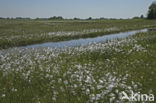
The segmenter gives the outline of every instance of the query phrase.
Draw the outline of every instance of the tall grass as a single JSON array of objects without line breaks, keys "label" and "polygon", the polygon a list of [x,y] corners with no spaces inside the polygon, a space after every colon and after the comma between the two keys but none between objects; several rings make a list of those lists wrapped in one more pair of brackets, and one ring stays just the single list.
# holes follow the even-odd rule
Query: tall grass
[{"label": "tall grass", "polygon": [[131,30],[145,28],[155,27],[156,25],[156,21],[154,20],[147,20],[142,19],[138,20],[75,20],[77,21],[71,20],[63,20],[59,21],[47,20],[0,20],[0,47],[1,49],[6,48],[31,44],[44,42],[53,41],[58,41],[67,40],[85,37],[92,37],[118,32]]},{"label": "tall grass", "polygon": [[140,33],[135,36],[128,38],[119,40],[109,41],[106,43],[91,44],[86,47],[67,48],[60,50],[56,50],[51,48],[47,48],[17,49],[17,48],[5,50],[0,51],[0,102],[3,103],[63,103],[88,103],[92,102],[107,103],[114,103],[127,102],[121,100],[121,92],[125,91],[130,94],[131,91],[143,93],[156,95],[156,90],[155,86],[156,80],[156,54],[156,37],[155,32],[150,32],[148,33]]}]

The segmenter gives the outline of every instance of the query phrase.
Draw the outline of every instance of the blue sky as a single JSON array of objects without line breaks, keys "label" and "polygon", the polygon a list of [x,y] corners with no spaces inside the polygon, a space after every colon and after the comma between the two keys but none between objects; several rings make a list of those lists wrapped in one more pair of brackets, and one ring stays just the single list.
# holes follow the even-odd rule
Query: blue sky
[{"label": "blue sky", "polygon": [[148,10],[149,5],[155,0],[0,0],[0,17],[29,17],[33,18],[40,17],[46,18],[47,17],[58,16],[62,16],[66,18],[71,18],[75,17],[84,18],[92,17],[97,18],[101,17],[112,18],[130,18],[136,16],[140,16],[141,14],[146,15]]}]

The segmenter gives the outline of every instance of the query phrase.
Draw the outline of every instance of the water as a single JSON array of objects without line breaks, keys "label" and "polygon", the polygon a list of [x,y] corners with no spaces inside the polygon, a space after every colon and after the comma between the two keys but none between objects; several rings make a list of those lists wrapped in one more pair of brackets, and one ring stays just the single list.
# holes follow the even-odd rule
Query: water
[{"label": "water", "polygon": [[44,47],[59,48],[72,47],[81,46],[85,46],[89,44],[90,43],[95,42],[93,43],[105,42],[109,40],[119,39],[122,38],[126,38],[126,37],[134,35],[139,32],[146,32],[149,30],[147,29],[143,29],[139,30],[135,30],[126,32],[123,32],[112,34],[101,36],[96,37],[92,38],[85,38],[73,40],[66,41],[56,42],[50,42],[38,44],[29,45],[20,47],[21,48],[33,48]]}]

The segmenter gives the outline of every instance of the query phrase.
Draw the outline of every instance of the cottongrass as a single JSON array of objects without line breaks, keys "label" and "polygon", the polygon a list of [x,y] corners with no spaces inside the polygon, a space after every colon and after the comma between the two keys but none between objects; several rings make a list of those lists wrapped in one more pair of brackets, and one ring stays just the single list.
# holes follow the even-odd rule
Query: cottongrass
[{"label": "cottongrass", "polygon": [[79,36],[84,36],[89,34],[90,33],[106,32],[119,31],[119,28],[115,27],[111,27],[113,28],[98,29],[86,29],[79,31],[64,31],[54,32],[50,32],[46,33],[48,32],[43,33],[33,34],[26,34],[25,36],[23,32],[23,35],[15,35],[11,36],[13,35],[7,36],[2,36],[1,35],[0,40],[5,40],[9,42],[13,41],[14,40],[22,39],[31,40],[35,38],[48,38],[61,37],[68,36],[66,37],[70,36],[68,37]]},{"label": "cottongrass", "polygon": [[[79,102],[84,98],[86,98],[85,102],[91,103],[106,102],[115,103],[123,102],[121,99],[121,92],[124,91],[130,93],[130,91],[140,91],[139,87],[142,84],[135,82],[127,83],[128,79],[132,76],[129,74],[120,74],[117,72],[111,72],[110,68],[113,69],[121,69],[115,66],[115,61],[109,58],[103,59],[106,61],[95,63],[89,59],[88,61],[82,62],[79,59],[79,57],[88,55],[89,57],[93,53],[99,52],[101,55],[106,54],[109,56],[117,54],[121,54],[128,55],[134,52],[148,52],[145,48],[137,44],[137,40],[130,38],[125,39],[110,41],[106,43],[92,43],[87,46],[83,46],[72,48],[65,48],[60,50],[52,48],[17,48],[5,50],[0,50],[0,69],[2,76],[0,77],[6,78],[12,75],[18,76],[22,79],[15,78],[14,82],[15,81],[23,80],[30,85],[33,85],[33,82],[38,81],[45,83],[41,89],[41,91],[46,91],[49,96],[51,101],[58,102],[59,98],[63,97],[67,99],[71,98],[76,97]],[[20,85],[11,85],[11,92],[18,92],[21,87]],[[7,98],[7,94],[3,94],[10,88],[4,88],[0,94],[2,98]],[[44,99],[37,93],[35,93],[36,97],[35,102],[41,103],[41,98]],[[127,45],[130,49],[127,50],[123,49]],[[99,65],[106,65],[104,67]],[[36,84],[39,85],[41,84]]]}]

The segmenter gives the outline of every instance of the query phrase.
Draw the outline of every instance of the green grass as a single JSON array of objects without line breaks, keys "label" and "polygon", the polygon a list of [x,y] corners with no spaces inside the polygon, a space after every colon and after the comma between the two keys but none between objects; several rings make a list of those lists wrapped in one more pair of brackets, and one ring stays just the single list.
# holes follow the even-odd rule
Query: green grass
[{"label": "green grass", "polygon": [[1,51],[0,58],[0,103],[65,103],[81,103],[94,102],[105,103],[121,101],[119,95],[122,91],[126,91],[128,94],[131,90],[137,93],[139,92],[148,94],[152,93],[156,96],[156,58],[156,31],[145,33],[139,33],[132,37],[121,40],[111,41],[106,43],[92,44],[86,47],[81,47],[65,49],[59,51],[48,48],[30,49],[13,49],[5,50]]},{"label": "green grass", "polygon": [[[59,41],[75,39],[79,38],[92,37],[108,34],[113,33],[124,31],[139,29],[144,28],[156,27],[156,20],[151,20],[140,19],[136,20],[62,20],[58,21],[50,20],[0,20],[0,49],[2,49],[17,46],[21,46],[31,44],[47,42],[52,41]],[[110,28],[116,28],[112,30],[104,30]],[[52,31],[53,35],[48,35],[48,33],[51,33]],[[74,34],[73,32],[77,33],[77,35],[72,35]],[[66,35],[69,33],[71,33],[71,35]],[[56,34],[61,34],[59,35],[54,35]],[[58,33],[58,32],[62,32],[63,33]]]}]

